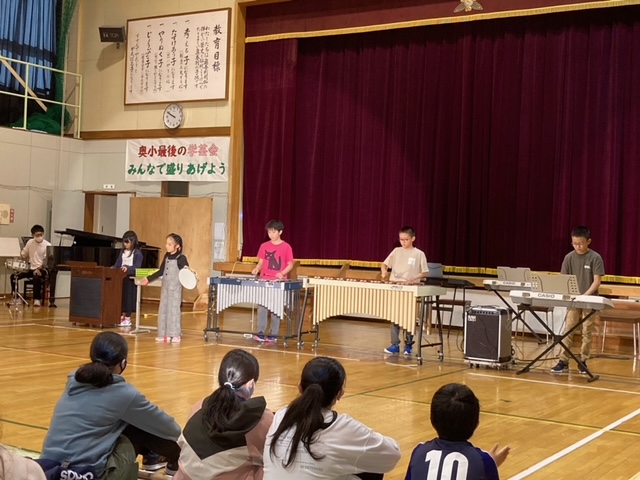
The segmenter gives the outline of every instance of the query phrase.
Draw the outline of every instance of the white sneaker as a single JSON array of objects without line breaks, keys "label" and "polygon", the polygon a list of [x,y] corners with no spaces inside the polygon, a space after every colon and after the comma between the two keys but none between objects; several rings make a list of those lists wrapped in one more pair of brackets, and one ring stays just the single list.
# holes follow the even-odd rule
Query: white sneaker
[{"label": "white sneaker", "polygon": [[173,337],[169,337],[168,343],[180,343],[181,341],[181,336],[177,336]]},{"label": "white sneaker", "polygon": [[35,301],[34,299],[34,307],[40,307],[41,305],[41,301],[36,299]]},{"label": "white sneaker", "polygon": [[157,342],[165,342],[165,339],[168,337],[156,337],[155,340]]}]

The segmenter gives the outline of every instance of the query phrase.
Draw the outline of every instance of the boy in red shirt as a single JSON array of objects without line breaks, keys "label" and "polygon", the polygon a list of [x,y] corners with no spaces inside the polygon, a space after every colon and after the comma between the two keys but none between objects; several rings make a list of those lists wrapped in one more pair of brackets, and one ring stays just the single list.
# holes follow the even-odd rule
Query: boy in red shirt
[{"label": "boy in red shirt", "polygon": [[[291,271],[294,265],[294,259],[291,246],[281,238],[284,227],[283,223],[278,220],[271,220],[267,223],[266,228],[270,241],[263,243],[260,247],[258,253],[258,264],[252,271],[253,276],[260,273],[260,278],[267,280],[283,280],[287,278],[287,274]],[[267,318],[268,310],[264,307],[258,305],[258,334],[253,337],[256,341],[273,343],[277,341],[277,337],[280,323],[280,318],[273,313],[271,323],[271,332],[269,336],[265,337],[265,333],[267,326]]]}]

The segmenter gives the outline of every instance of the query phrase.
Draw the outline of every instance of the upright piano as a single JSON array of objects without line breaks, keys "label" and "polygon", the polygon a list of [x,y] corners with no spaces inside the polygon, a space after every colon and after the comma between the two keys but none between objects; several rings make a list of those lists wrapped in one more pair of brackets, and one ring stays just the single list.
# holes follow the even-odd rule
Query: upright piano
[{"label": "upright piano", "polygon": [[[54,231],[60,235],[62,244],[62,236],[68,236],[72,238],[72,246],[51,246],[47,248],[47,268],[49,272],[50,292],[50,306],[55,306],[55,290],[58,271],[71,271],[70,263],[79,262],[108,267],[114,265],[123,248],[121,238],[72,229]],[[160,249],[146,244],[145,242],[139,241],[139,247],[143,256],[142,268],[157,268],[159,264]]]}]

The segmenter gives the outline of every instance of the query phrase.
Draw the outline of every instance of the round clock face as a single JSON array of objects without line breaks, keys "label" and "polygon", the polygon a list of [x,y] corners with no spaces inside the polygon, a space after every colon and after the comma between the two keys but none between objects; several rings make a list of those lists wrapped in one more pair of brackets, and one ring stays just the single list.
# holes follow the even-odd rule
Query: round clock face
[{"label": "round clock face", "polygon": [[180,105],[176,104],[170,104],[164,109],[163,119],[165,127],[169,129],[173,129],[178,128],[182,124],[183,118],[183,111]]}]

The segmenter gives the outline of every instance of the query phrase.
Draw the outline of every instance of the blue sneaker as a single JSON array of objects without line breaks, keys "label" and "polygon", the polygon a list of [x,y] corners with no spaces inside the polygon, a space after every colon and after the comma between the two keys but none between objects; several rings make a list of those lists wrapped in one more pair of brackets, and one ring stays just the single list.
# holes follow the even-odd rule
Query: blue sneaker
[{"label": "blue sneaker", "polygon": [[265,335],[261,332],[253,336],[254,341],[263,342],[265,341]]},{"label": "blue sneaker", "polygon": [[568,364],[561,360],[557,363],[558,364],[551,369],[551,373],[564,373],[568,372]]},{"label": "blue sneaker", "polygon": [[400,351],[400,346],[398,345],[392,345],[384,349],[385,354],[386,353],[393,354],[398,354]]},{"label": "blue sneaker", "polygon": [[275,336],[269,336],[265,338],[264,337],[264,342],[267,343],[276,343],[277,341],[277,337]]},{"label": "blue sneaker", "polygon": [[405,345],[405,348],[403,354],[406,355],[412,355],[412,346],[410,345]]}]

